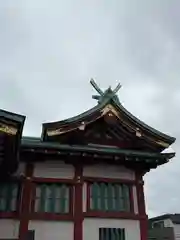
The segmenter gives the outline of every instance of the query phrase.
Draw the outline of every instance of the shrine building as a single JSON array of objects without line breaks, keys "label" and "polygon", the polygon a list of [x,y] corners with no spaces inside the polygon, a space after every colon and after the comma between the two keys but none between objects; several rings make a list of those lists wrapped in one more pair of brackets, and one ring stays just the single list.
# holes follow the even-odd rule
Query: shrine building
[{"label": "shrine building", "polygon": [[125,109],[118,98],[117,94],[120,84],[113,90],[109,88],[103,92],[92,79],[91,83],[99,94],[92,97],[97,100],[97,106],[77,116],[61,121],[42,124],[42,133],[39,138],[22,136],[25,117],[20,115],[0,110],[0,239],[33,240],[133,240],[147,240],[148,220],[145,208],[143,176],[149,171],[167,162],[174,157],[176,153],[164,153],[163,151],[175,142],[175,138],[166,135],[150,127],[138,119]]}]

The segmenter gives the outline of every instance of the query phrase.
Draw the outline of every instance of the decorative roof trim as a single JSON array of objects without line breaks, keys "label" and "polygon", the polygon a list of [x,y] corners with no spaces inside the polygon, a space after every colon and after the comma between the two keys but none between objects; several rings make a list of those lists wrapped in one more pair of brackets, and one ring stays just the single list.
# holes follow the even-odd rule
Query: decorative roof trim
[{"label": "decorative roof trim", "polygon": [[11,127],[5,124],[0,123],[0,132],[6,133],[10,135],[16,135],[18,130],[17,128]]}]

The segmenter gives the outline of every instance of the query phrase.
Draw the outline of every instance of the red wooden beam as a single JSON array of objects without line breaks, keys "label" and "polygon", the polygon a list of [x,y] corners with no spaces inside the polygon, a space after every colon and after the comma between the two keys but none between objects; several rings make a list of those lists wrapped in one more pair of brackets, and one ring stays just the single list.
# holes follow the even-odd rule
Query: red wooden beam
[{"label": "red wooden beam", "polygon": [[75,194],[74,199],[75,197],[74,210],[74,240],[82,240],[83,238],[83,218],[84,220],[83,211],[83,199],[82,201],[83,193],[83,178],[82,180],[83,170],[82,165],[78,164],[79,165],[75,165],[75,179],[74,177],[75,183]]},{"label": "red wooden beam", "polygon": [[105,218],[122,219],[135,220],[139,220],[143,217],[141,215],[132,213],[116,212],[107,212],[95,211],[91,211],[93,212],[88,212],[83,214],[85,218],[86,217],[101,218]]},{"label": "red wooden beam", "polygon": [[88,177],[84,176],[83,179],[84,181],[91,182],[98,182],[113,183],[118,183],[129,184],[131,185],[136,184],[136,180],[127,179],[111,178],[92,177]]},{"label": "red wooden beam", "polygon": [[144,193],[143,178],[142,180],[143,173],[139,172],[137,172],[136,175],[137,182],[136,185],[137,193],[138,207],[139,215],[144,216],[144,217],[140,219],[140,226],[141,240],[147,240],[148,236],[148,218],[146,214],[145,204]]},{"label": "red wooden beam", "polygon": [[74,184],[75,182],[75,180],[73,179],[55,178],[47,178],[37,177],[33,177],[32,180],[33,182],[42,183],[59,183]]}]

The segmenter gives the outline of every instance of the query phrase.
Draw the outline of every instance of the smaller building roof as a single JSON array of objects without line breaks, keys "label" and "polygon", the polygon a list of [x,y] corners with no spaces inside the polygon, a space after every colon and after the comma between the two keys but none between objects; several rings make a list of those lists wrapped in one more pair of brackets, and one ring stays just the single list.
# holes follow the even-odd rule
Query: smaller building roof
[{"label": "smaller building roof", "polygon": [[18,165],[18,157],[19,153],[22,134],[24,124],[25,120],[25,116],[13,113],[0,109],[0,177],[13,173],[16,169]]},{"label": "smaller building roof", "polygon": [[149,222],[161,221],[162,220],[169,219],[175,224],[180,224],[180,214],[178,213],[174,213],[176,214],[165,214],[155,217],[149,219]]},{"label": "smaller building roof", "polygon": [[10,121],[14,121],[18,123],[24,124],[25,119],[26,117],[22,115],[14,113],[1,109],[0,110],[0,118],[4,118],[10,120]]}]

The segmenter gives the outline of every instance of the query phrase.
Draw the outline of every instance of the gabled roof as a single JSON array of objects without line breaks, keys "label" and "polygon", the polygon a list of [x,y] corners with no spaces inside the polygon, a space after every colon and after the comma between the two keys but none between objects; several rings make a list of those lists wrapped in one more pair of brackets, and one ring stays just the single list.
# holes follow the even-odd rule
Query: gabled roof
[{"label": "gabled roof", "polygon": [[98,119],[110,114],[114,116],[118,121],[117,125],[122,125],[133,135],[140,139],[144,139],[161,151],[168,147],[175,142],[175,138],[167,135],[149,126],[134,116],[122,106],[116,94],[120,87],[120,85],[113,91],[110,87],[104,92],[98,87],[94,81],[91,81],[91,83],[95,88],[100,95],[92,97],[98,100],[98,104],[93,108],[79,115],[62,121],[47,123],[43,123],[42,134],[42,141],[48,141],[55,136],[60,136],[70,132],[72,132],[84,126],[85,127]]},{"label": "gabled roof", "polygon": [[[78,160],[82,157],[84,161],[107,161],[114,164],[123,164],[132,167],[142,168],[145,172],[167,162],[176,155],[173,153],[161,153],[161,151],[173,143],[175,139],[150,127],[136,118],[122,106],[116,94],[121,86],[119,84],[113,91],[110,87],[104,92],[98,87],[94,81],[90,82],[98,92],[100,94],[92,97],[98,101],[98,104],[93,108],[75,117],[70,118],[66,120],[52,123],[43,124],[42,138],[22,137],[22,133],[25,120],[25,116],[13,113],[0,109],[0,177],[4,176],[3,174],[10,175],[15,171],[18,165],[20,150],[27,161],[28,156],[32,160],[32,154],[40,154],[43,159],[48,158],[52,155],[59,160],[59,155],[65,159]],[[115,144],[111,144],[111,140],[115,140]],[[107,144],[103,142],[106,138]],[[122,145],[126,143],[126,146]],[[74,156],[76,158],[70,158]]]},{"label": "gabled roof", "polygon": [[152,218],[149,219],[149,222],[153,223],[154,222],[164,220],[169,219],[175,224],[180,224],[180,214],[176,213],[174,214],[166,214],[162,215]]}]

